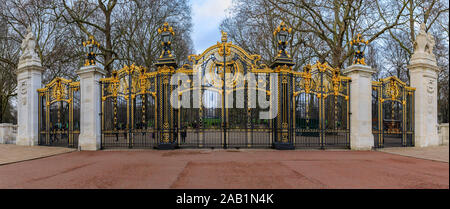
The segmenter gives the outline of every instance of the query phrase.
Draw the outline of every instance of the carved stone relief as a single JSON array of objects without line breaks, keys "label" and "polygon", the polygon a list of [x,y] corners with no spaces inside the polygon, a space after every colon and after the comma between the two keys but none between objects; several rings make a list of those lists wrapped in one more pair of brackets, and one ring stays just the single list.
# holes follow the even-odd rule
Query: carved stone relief
[{"label": "carved stone relief", "polygon": [[27,102],[27,96],[26,98],[27,92],[27,83],[28,82],[24,81],[22,83],[21,81],[20,88],[20,94],[22,95],[21,98],[21,102],[23,106],[25,106]]}]

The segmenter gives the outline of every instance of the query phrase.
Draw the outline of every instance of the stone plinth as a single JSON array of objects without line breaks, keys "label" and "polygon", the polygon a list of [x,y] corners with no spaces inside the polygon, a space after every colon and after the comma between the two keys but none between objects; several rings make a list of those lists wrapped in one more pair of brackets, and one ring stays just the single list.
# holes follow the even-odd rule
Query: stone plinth
[{"label": "stone plinth", "polygon": [[374,140],[372,132],[372,86],[371,82],[372,74],[376,72],[368,66],[364,65],[356,64],[349,67],[342,72],[344,74],[352,79],[350,85],[350,132],[350,145],[352,150],[370,150],[374,145]]},{"label": "stone plinth", "polygon": [[429,34],[424,31],[424,26],[421,26],[421,30],[417,36],[414,46],[414,53],[411,58],[409,67],[410,75],[410,86],[416,88],[414,103],[415,107],[414,112],[415,142],[415,146],[423,147],[439,145],[437,109],[437,78],[439,70],[434,54],[432,52],[434,45],[434,38]]},{"label": "stone plinth", "polygon": [[449,123],[442,123],[444,124],[439,124],[439,130],[438,132],[440,141],[439,144],[442,145],[449,145]]},{"label": "stone plinth", "polygon": [[79,149],[82,150],[96,150],[100,149],[101,143],[101,119],[100,115],[101,111],[101,87],[99,83],[100,78],[107,73],[97,65],[91,66],[83,67],[76,72],[80,77],[80,95],[81,93],[80,122]]},{"label": "stone plinth", "polygon": [[15,143],[17,135],[17,125],[15,125],[8,123],[3,123],[1,124],[0,125],[0,144],[8,144]]}]

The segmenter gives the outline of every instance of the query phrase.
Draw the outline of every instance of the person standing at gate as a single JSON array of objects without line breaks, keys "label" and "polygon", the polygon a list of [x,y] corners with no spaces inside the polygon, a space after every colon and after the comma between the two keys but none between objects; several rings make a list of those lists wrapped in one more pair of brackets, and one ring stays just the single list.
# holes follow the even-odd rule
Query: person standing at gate
[{"label": "person standing at gate", "polygon": [[185,124],[182,128],[181,133],[182,143],[185,143],[186,133],[187,135],[186,131],[186,127]]},{"label": "person standing at gate", "polygon": [[197,123],[197,122],[195,119],[192,125],[193,129],[197,129],[198,128]]},{"label": "person standing at gate", "polygon": [[174,142],[177,142],[178,138],[178,128],[176,127],[174,127],[173,132]]}]

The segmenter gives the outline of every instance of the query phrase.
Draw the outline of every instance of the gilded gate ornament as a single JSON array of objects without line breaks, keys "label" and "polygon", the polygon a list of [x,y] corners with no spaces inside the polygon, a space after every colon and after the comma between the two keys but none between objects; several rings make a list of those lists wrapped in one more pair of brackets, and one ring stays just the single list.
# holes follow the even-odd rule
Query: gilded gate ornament
[{"label": "gilded gate ornament", "polygon": [[390,79],[390,81],[388,85],[387,83],[386,94],[387,96],[391,98],[391,100],[396,100],[400,93],[399,87],[398,86],[394,79]]},{"label": "gilded gate ornament", "polygon": [[305,92],[305,93],[309,94],[312,88],[313,88],[312,84],[311,65],[309,64],[305,66],[304,67],[304,73],[302,75],[302,82],[300,87],[304,87],[303,88]]},{"label": "gilded gate ornament", "polygon": [[53,98],[57,101],[61,101],[62,97],[63,99],[67,93],[66,92],[65,88],[63,88],[61,81],[62,80],[58,80],[56,83],[56,85],[54,89],[53,87],[52,94],[52,98]]},{"label": "gilded gate ornament", "polygon": [[43,88],[37,90],[42,94],[48,94],[49,98],[46,102],[47,105],[51,105],[52,103],[57,102],[63,101],[69,103],[72,101],[72,96],[68,93],[71,91],[78,91],[79,89],[79,82],[73,82],[70,80],[63,78],[58,77],[54,79]]},{"label": "gilded gate ornament", "polygon": [[[325,98],[329,95],[340,96],[344,96],[347,101],[349,96],[344,93],[344,89],[343,83],[344,83],[350,80],[350,78],[341,75],[339,69],[330,67],[327,63],[323,63],[317,62],[316,64],[312,65],[309,64],[303,67],[303,72],[293,72],[294,76],[300,79],[295,79],[295,87],[294,96],[298,95],[299,93],[303,92],[308,94],[311,93],[315,94],[319,98]],[[324,75],[322,83],[321,81],[320,74]]]},{"label": "gilded gate ornament", "polygon": [[373,132],[375,135],[375,147],[380,148],[385,146],[385,134],[394,135],[401,139],[401,146],[414,146],[414,140],[411,140],[414,133],[414,94],[415,88],[412,88],[395,76],[392,76],[372,82],[374,116],[373,121]]},{"label": "gilded gate ornament", "polygon": [[[57,77],[47,84],[46,84],[44,88],[38,89],[39,113],[39,145],[48,145],[53,146],[55,143],[69,147],[76,147],[77,143],[74,137],[75,134],[79,134],[79,130],[76,130],[74,126],[74,102],[75,92],[78,92],[81,84],[68,79]],[[55,110],[57,114],[49,114]]]},{"label": "gilded gate ornament", "polygon": [[332,81],[334,96],[337,96],[339,94],[341,86],[341,78],[339,74],[340,70],[338,69],[336,69],[333,73]]}]

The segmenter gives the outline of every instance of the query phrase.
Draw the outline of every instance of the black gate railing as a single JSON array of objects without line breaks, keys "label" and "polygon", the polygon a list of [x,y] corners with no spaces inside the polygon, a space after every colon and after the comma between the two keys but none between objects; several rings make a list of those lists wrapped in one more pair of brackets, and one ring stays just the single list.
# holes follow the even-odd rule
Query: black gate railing
[{"label": "black gate railing", "polygon": [[375,143],[374,143],[376,148],[401,146],[414,146],[414,95],[415,89],[408,86],[395,76],[372,82],[372,124]]},{"label": "black gate railing", "polygon": [[101,144],[102,148],[139,148],[154,147],[157,143],[158,134],[156,127],[158,113],[156,107],[157,106],[156,95],[157,83],[156,85],[157,74],[153,72],[147,72],[145,68],[139,67],[133,65],[129,67],[127,66],[118,71],[113,71],[111,77],[100,79],[102,98],[101,96],[102,114],[102,137]]},{"label": "black gate railing", "polygon": [[80,101],[79,82],[73,82],[70,80],[58,77],[53,80],[43,88],[38,90],[38,96],[39,108],[38,112],[39,116],[39,130],[38,143],[39,145],[52,146],[67,147],[74,148],[78,147],[78,138],[80,131]]},{"label": "black gate railing", "polygon": [[125,148],[155,147],[165,149],[192,147],[199,148],[266,148],[273,147],[279,149],[312,148],[348,148],[350,144],[349,104],[350,100],[350,78],[340,75],[340,70],[321,63],[306,66],[303,72],[297,72],[292,69],[295,64],[286,50],[287,38],[292,31],[283,22],[274,32],[277,38],[278,53],[271,65],[260,64],[260,56],[250,54],[227,40],[227,34],[223,31],[221,41],[207,49],[202,54],[189,56],[190,63],[178,68],[171,47],[171,38],[174,34],[173,29],[166,23],[157,31],[161,35],[162,49],[160,57],[156,59],[155,71],[150,72],[145,68],[132,65],[112,72],[111,77],[101,79],[102,99],[102,148],[120,147]]},{"label": "black gate railing", "polygon": [[349,117],[350,97],[350,78],[341,76],[339,69],[333,69],[326,64],[322,64],[318,63],[312,66],[306,65],[303,72],[294,73],[294,84],[295,88],[294,97],[294,118],[295,138],[294,143],[297,148],[306,148],[310,147],[321,148],[331,148],[338,147],[349,148],[350,144],[350,122]]}]

